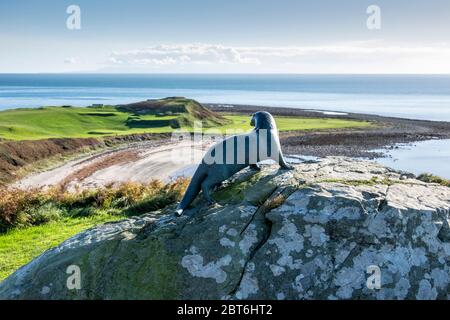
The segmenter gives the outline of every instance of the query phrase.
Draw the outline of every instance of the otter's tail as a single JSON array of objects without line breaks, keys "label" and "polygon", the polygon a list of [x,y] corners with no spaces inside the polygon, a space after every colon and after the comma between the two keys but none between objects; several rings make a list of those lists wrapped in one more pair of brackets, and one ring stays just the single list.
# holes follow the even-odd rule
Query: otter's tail
[{"label": "otter's tail", "polygon": [[182,199],[177,208],[176,213],[180,216],[186,208],[190,205],[199,193],[201,189],[201,184],[205,178],[206,177],[206,173],[199,167],[194,174],[186,191]]}]

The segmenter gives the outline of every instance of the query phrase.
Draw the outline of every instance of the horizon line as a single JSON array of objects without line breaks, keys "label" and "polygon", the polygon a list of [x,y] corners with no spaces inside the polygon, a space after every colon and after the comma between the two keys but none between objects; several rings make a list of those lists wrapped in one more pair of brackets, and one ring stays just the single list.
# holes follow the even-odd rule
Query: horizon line
[{"label": "horizon line", "polygon": [[450,76],[450,73],[269,73],[258,73],[254,72],[246,73],[222,72],[222,73],[207,72],[203,73],[181,72],[162,72],[158,73],[140,72],[0,72],[0,75],[256,75],[272,75],[291,76],[314,75],[327,75],[331,76],[335,75],[344,76],[378,76],[376,75],[385,76]]}]

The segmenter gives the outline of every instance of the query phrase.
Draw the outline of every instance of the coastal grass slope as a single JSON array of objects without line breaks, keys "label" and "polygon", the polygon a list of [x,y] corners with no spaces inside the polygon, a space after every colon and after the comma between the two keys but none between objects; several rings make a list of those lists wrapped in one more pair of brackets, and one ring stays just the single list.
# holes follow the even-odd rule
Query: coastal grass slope
[{"label": "coastal grass slope", "polygon": [[[194,100],[175,97],[157,100],[151,100],[127,105],[115,106],[77,107],[68,106],[56,107],[52,106],[37,108],[15,109],[0,112],[0,138],[10,140],[35,140],[53,138],[80,138],[149,133],[170,133],[178,129],[193,132],[195,123],[201,123],[203,130],[218,130],[223,133],[227,130],[250,130],[249,116],[216,113],[204,107]],[[349,128],[366,127],[372,125],[369,122],[343,119],[320,118],[282,117],[275,117],[280,131]]]},{"label": "coastal grass slope", "polygon": [[82,231],[103,223],[120,220],[126,218],[126,216],[120,215],[110,215],[106,214],[96,216],[67,218],[27,228],[15,229],[0,235],[0,282],[17,269],[50,248],[54,247],[69,238]]},{"label": "coastal grass slope", "polygon": [[130,182],[107,187],[75,192],[65,191],[58,187],[49,190],[35,189],[26,190],[12,189],[0,189],[0,282],[19,267],[25,264],[48,249],[55,246],[81,231],[99,224],[118,220],[163,208],[179,200],[187,186],[188,181],[181,178],[165,184],[157,179],[144,184]]}]

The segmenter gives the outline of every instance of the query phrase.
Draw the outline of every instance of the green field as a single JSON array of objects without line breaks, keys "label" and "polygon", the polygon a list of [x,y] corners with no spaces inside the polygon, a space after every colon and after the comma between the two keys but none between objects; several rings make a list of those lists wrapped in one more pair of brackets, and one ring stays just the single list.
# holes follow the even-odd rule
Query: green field
[{"label": "green field", "polygon": [[102,215],[104,216],[97,216],[81,218],[67,218],[63,220],[52,222],[42,225],[21,229],[14,229],[5,234],[0,234],[0,282],[20,267],[26,264],[47,250],[57,245],[80,232],[96,225],[125,218],[125,216]]},{"label": "green field", "polygon": [[[175,130],[170,124],[171,120],[176,119],[179,115],[168,115],[146,114],[137,115],[130,112],[121,111],[114,107],[85,108],[75,107],[47,107],[35,109],[22,109],[8,110],[0,112],[0,138],[14,140],[31,140],[53,138],[97,137],[101,136],[122,135],[138,133],[169,133]],[[308,130],[365,127],[371,125],[369,122],[340,119],[312,118],[299,118],[275,117],[280,131],[293,130]],[[226,130],[250,130],[250,116],[234,115],[224,115],[231,123],[206,129],[219,129],[222,133]],[[182,126],[184,130],[193,131],[192,126]]]},{"label": "green field", "polygon": [[[341,119],[323,118],[312,118],[290,117],[281,117],[279,116],[275,118],[279,131],[294,131],[323,130],[330,129],[349,128],[366,127],[372,125],[370,122]],[[241,129],[247,131],[253,129],[250,125],[250,116],[234,115],[226,115],[225,117],[232,120],[232,124],[225,125],[220,127],[221,131],[224,131],[230,129]]]},{"label": "green field", "polygon": [[13,140],[40,139],[60,137],[93,137],[107,135],[140,133],[147,132],[168,132],[169,127],[157,126],[161,121],[170,120],[174,116],[167,116],[145,115],[138,117],[143,120],[154,121],[154,126],[150,127],[151,123],[150,121],[147,128],[134,127],[128,120],[133,114],[118,111],[115,107],[91,108],[84,108],[72,107],[68,108],[60,107],[46,107],[37,109],[21,109],[9,110],[0,112],[0,137]]}]

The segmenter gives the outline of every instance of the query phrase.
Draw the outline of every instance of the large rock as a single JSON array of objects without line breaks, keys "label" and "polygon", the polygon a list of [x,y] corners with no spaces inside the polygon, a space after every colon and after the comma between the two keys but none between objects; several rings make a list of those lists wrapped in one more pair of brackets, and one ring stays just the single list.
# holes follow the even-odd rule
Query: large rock
[{"label": "large rock", "polygon": [[[115,223],[106,224],[81,233],[50,250],[17,271],[0,285],[0,298],[7,299],[292,299],[449,299],[450,235],[449,230],[450,188],[418,181],[410,175],[388,169],[373,163],[342,158],[326,158],[319,162],[310,162],[297,165],[294,171],[280,171],[274,166],[267,166],[259,173],[244,171],[214,194],[218,204],[207,207],[201,197],[194,204],[194,208],[181,218],[174,217],[169,210],[149,214]],[[81,289],[69,289],[66,282],[73,283],[72,265],[78,266],[81,274]],[[377,267],[380,271],[381,289],[376,288]]]}]

